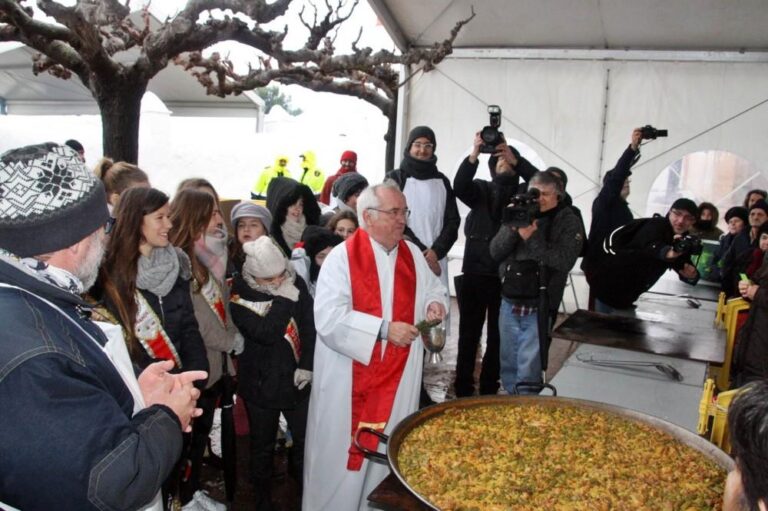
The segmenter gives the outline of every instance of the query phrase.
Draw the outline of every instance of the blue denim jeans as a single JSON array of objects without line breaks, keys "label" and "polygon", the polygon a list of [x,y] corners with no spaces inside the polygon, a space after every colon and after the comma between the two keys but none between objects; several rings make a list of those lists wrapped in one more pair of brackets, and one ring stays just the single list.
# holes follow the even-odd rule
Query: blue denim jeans
[{"label": "blue denim jeans", "polygon": [[[502,298],[499,318],[500,340],[500,372],[502,385],[509,394],[516,394],[515,385],[520,382],[541,382],[541,364],[537,313],[521,316],[512,313],[512,305]],[[518,390],[521,394],[538,392],[531,389],[522,388]]]}]

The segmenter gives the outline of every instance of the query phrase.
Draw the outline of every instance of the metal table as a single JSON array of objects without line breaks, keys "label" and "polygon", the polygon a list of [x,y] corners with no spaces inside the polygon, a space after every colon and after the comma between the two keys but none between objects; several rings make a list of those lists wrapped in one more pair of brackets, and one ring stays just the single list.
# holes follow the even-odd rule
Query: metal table
[{"label": "metal table", "polygon": [[[558,396],[590,400],[629,408],[661,418],[695,432],[698,418],[698,406],[707,369],[706,362],[696,361],[587,344],[582,344],[566,361],[551,382],[558,389]],[[652,366],[632,367],[610,367],[593,365],[584,361],[590,359],[617,361],[649,362],[672,365],[681,375],[683,381],[675,381]]]}]

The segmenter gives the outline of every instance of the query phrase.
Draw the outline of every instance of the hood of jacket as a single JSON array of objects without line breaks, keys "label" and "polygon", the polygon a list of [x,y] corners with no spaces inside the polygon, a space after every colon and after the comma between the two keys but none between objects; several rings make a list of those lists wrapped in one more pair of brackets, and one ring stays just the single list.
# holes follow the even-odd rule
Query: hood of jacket
[{"label": "hood of jacket", "polygon": [[284,222],[287,215],[288,207],[295,203],[299,198],[303,198],[303,210],[307,225],[318,225],[321,210],[311,189],[307,186],[287,177],[278,177],[271,180],[267,192],[266,206],[270,211],[272,215],[272,225],[270,229],[271,233],[280,232],[280,227]]},{"label": "hood of jacket", "polygon": [[309,150],[301,154],[303,158],[303,162],[301,164],[302,169],[307,170],[314,170],[317,164],[316,161],[316,156],[314,152]]}]

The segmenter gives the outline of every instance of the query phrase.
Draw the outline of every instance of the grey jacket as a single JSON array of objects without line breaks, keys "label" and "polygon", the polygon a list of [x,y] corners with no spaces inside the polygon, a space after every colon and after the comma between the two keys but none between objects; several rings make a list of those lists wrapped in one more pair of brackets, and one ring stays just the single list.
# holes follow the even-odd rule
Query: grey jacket
[{"label": "grey jacket", "polygon": [[[212,387],[222,376],[223,362],[223,356],[227,358],[228,369],[230,374],[235,374],[234,367],[228,353],[234,349],[234,336],[238,331],[232,321],[229,311],[229,290],[227,284],[219,284],[223,294],[224,308],[226,312],[226,326],[222,324],[202,294],[193,290],[191,294],[194,313],[198,323],[201,336],[205,345],[209,366],[209,375],[206,388]],[[211,274],[210,278],[214,278]]]},{"label": "grey jacket", "polygon": [[[490,252],[493,259],[499,263],[499,276],[503,280],[508,261],[536,260],[544,263],[548,270],[549,308],[555,311],[561,302],[568,274],[578,258],[584,240],[579,219],[568,206],[560,206],[536,219],[538,228],[528,240],[523,240],[517,232],[506,225],[502,225],[490,244]],[[534,306],[538,303],[534,300],[524,304]]]}]

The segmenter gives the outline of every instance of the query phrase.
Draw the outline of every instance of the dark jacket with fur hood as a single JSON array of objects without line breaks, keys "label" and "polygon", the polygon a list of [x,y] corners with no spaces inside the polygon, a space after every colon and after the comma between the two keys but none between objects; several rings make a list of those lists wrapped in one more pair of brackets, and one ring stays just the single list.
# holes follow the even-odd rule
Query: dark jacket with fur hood
[{"label": "dark jacket with fur hood", "polygon": [[286,218],[288,208],[302,198],[303,202],[303,212],[307,225],[318,225],[321,211],[313,192],[308,186],[286,177],[279,177],[271,180],[267,192],[266,206],[271,212],[273,220],[269,233],[289,258],[293,247],[288,246],[283,236],[281,228]]}]

